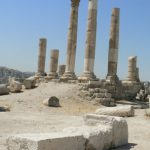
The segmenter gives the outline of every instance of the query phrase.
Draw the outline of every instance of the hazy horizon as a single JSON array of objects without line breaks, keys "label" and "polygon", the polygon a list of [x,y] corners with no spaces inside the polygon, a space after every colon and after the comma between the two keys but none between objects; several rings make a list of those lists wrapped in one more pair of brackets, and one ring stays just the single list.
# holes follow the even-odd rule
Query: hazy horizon
[{"label": "hazy horizon", "polygon": [[[0,13],[1,23],[0,34],[1,32],[0,41],[0,66],[3,66],[21,71],[25,71],[36,72],[37,69],[39,38],[47,38],[47,45],[46,68],[47,73],[49,70],[50,48],[51,49],[55,48],[60,50],[59,64],[66,64],[66,58],[67,36],[69,23],[70,13],[70,0],[66,0],[62,2],[62,0],[45,0],[44,2],[41,0],[23,0],[25,1],[15,0],[11,1],[7,0],[1,0],[1,6]],[[125,79],[127,75],[128,67],[128,56],[137,56],[138,60],[138,66],[140,70],[140,76],[141,80],[145,80],[150,81],[150,73],[147,67],[150,65],[149,54],[149,50],[150,28],[150,11],[149,7],[150,5],[150,1],[147,0],[143,2],[142,0],[127,0],[123,1],[117,0],[99,0],[98,5],[97,44],[96,48],[95,69],[95,73],[99,79],[105,78],[107,72],[108,52],[109,42],[110,24],[110,20],[112,8],[116,7],[120,7],[120,35],[119,50],[118,71],[118,75],[120,79]],[[83,73],[84,57],[86,35],[87,23],[87,18],[88,0],[81,0],[79,8],[78,35],[77,49],[76,60],[76,74],[79,75]]]}]

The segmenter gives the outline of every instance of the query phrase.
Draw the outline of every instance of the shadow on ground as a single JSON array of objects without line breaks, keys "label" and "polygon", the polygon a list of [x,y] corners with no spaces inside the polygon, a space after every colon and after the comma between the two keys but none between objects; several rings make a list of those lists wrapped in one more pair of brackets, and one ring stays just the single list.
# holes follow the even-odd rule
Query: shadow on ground
[{"label": "shadow on ground", "polygon": [[130,143],[124,146],[123,146],[113,149],[110,150],[130,150],[136,146],[138,145],[134,143]]}]

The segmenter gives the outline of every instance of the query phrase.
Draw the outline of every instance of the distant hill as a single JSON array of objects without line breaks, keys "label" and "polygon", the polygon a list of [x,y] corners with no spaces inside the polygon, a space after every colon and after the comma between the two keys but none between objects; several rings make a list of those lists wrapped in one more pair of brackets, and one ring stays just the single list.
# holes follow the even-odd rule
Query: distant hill
[{"label": "distant hill", "polygon": [[21,80],[25,80],[24,79],[34,75],[36,73],[32,72],[23,72],[16,70],[5,67],[0,67],[0,84],[4,83],[8,83],[8,79],[10,75],[10,77],[15,77],[17,79],[21,81]]}]

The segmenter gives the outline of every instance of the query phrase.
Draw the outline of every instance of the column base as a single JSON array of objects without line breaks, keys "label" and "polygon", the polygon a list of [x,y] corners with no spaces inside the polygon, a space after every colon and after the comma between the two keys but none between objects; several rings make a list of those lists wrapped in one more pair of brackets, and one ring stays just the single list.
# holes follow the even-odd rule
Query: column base
[{"label": "column base", "polygon": [[125,79],[127,80],[122,80],[122,83],[125,84],[132,84],[141,83],[139,81],[131,80]]},{"label": "column base", "polygon": [[114,83],[118,83],[119,79],[117,75],[114,75],[110,76],[112,75],[107,75],[106,80],[106,82]]},{"label": "column base", "polygon": [[93,81],[99,81],[98,77],[97,79],[96,76],[94,73],[84,72],[82,76],[78,77],[78,81],[82,82]]},{"label": "column base", "polygon": [[48,81],[49,81],[53,79],[58,79],[58,74],[55,72],[51,72],[44,78]]},{"label": "column base", "polygon": [[41,72],[38,72],[34,74],[36,75],[34,76],[41,77],[48,75],[44,72],[45,73]]},{"label": "column base", "polygon": [[75,80],[77,80],[77,78],[74,72],[66,72],[60,77],[61,81]]}]

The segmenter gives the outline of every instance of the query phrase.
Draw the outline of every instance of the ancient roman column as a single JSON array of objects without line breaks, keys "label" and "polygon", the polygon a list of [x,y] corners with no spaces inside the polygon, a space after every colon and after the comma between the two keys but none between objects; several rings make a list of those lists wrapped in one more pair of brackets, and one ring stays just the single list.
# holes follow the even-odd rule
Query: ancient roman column
[{"label": "ancient roman column", "polygon": [[133,81],[131,82],[137,81],[137,66],[136,68],[137,61],[137,57],[135,56],[131,56],[133,57],[129,57],[128,62],[128,74],[127,81]]},{"label": "ancient roman column", "polygon": [[45,64],[46,54],[46,50],[47,40],[43,38],[39,40],[39,49],[38,64],[38,71],[36,75],[39,76],[44,76],[45,74]]},{"label": "ancient roman column", "polygon": [[136,71],[136,77],[138,82],[140,82],[139,72],[139,68],[137,66]]},{"label": "ancient roman column", "polygon": [[86,42],[85,54],[84,63],[84,70],[83,75],[78,78],[80,80],[95,80],[96,78],[96,76],[94,74],[94,67],[95,55],[96,39],[97,23],[97,12],[98,0],[89,0],[88,13],[88,21],[87,25]]},{"label": "ancient roman column", "polygon": [[108,71],[107,75],[106,80],[111,81],[116,81],[118,80],[117,73],[118,56],[119,40],[119,30],[120,14],[120,9],[118,8],[114,8],[112,11],[111,22],[110,33],[109,46],[108,63]]},{"label": "ancient roman column", "polygon": [[61,76],[65,73],[65,71],[66,65],[59,65],[58,70],[58,75]]},{"label": "ancient roman column", "polygon": [[76,77],[75,72],[74,74],[75,64],[76,50],[77,40],[77,36],[78,20],[78,9],[80,1],[81,0],[71,0],[71,9],[70,22],[68,36],[67,52],[66,61],[66,68],[65,73],[63,77],[67,79],[75,79]]},{"label": "ancient roman column", "polygon": [[57,70],[58,66],[58,64],[59,50],[57,49],[52,49],[50,55],[50,71],[48,75],[49,80],[50,79],[54,79],[58,78]]}]

